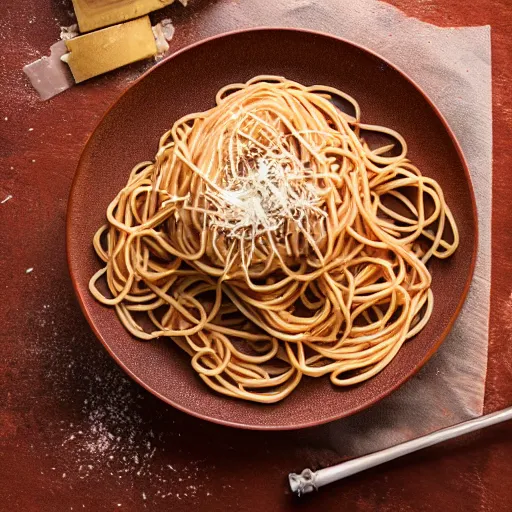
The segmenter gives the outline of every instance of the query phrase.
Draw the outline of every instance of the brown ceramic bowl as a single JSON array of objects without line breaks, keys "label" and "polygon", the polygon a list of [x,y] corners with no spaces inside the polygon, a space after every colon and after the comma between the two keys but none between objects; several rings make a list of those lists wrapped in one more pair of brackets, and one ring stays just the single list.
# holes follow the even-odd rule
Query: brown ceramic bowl
[{"label": "brown ceramic bowl", "polygon": [[[462,306],[472,275],[477,247],[477,222],[474,196],[466,164],[454,135],[437,109],[421,90],[399,70],[374,53],[343,40],[323,34],[294,29],[259,29],[241,31],[212,38],[184,49],[160,63],[128,89],[104,116],[83,150],[70,195],[67,222],[67,247],[70,273],[81,306],[93,330],[119,365],[140,384],[166,402],[185,412],[213,422],[249,429],[294,429],[321,424],[353,414],[375,403],[399,387],[425,363],[445,338]],[[154,158],[159,137],[181,116],[213,106],[215,93],[225,84],[244,81],[258,74],[278,74],[305,84],[326,84],[339,88],[355,97],[361,105],[363,122],[386,125],[399,131],[409,143],[409,156],[425,175],[435,178],[441,185],[460,229],[460,246],[453,257],[446,261],[434,261],[431,266],[435,304],[431,320],[421,333],[405,345],[387,368],[369,381],[347,389],[333,387],[327,378],[305,378],[291,396],[275,405],[263,405],[234,400],[217,394],[206,387],[191,368],[188,357],[167,338],[145,343],[135,339],[125,331],[113,310],[96,302],[88,291],[88,280],[100,266],[91,244],[94,232],[105,220],[106,207],[126,181],[129,172],[136,163]]]}]

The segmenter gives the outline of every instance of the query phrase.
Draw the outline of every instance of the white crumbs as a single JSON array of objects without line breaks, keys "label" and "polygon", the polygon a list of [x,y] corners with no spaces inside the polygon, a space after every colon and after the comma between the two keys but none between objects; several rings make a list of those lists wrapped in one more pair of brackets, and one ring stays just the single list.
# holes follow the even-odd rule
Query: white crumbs
[{"label": "white crumbs", "polygon": [[66,443],[75,439],[75,435],[71,434],[69,438],[63,441],[62,445],[63,447]]},{"label": "white crumbs", "polygon": [[[200,458],[183,459],[180,432],[169,427],[169,422],[160,428],[159,414],[168,414],[167,409],[155,410],[147,407],[149,398],[102,353],[97,356],[85,348],[78,348],[72,332],[59,332],[56,327],[54,336],[30,347],[29,355],[47,360],[47,377],[51,382],[56,398],[74,404],[73,417],[52,425],[52,432],[57,436],[46,448],[58,446],[60,452],[54,464],[54,477],[59,479],[61,484],[67,483],[75,488],[76,483],[86,479],[91,483],[108,480],[115,492],[111,506],[129,508],[123,500],[135,490],[140,511],[156,502],[160,502],[180,499],[191,503],[209,490],[210,474],[204,460]],[[33,318],[35,332],[40,325],[52,325],[52,316],[63,312],[56,310],[53,303],[44,301]],[[81,509],[81,503],[75,503],[74,509]],[[66,461],[66,465],[59,465],[59,461]]]},{"label": "white crumbs", "polygon": [[173,37],[175,32],[175,28],[172,23],[171,19],[165,18],[167,19],[163,19],[160,23],[162,27],[162,31],[164,36],[167,41],[170,41]]},{"label": "white crumbs", "polygon": [[79,35],[78,26],[77,24],[73,24],[67,27],[63,26],[59,27],[61,28],[60,37],[61,40],[69,40]]}]

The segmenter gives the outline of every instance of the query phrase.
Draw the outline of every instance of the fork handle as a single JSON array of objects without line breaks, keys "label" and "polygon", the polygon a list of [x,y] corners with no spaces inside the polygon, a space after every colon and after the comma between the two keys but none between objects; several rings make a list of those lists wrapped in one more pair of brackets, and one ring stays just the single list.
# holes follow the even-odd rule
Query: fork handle
[{"label": "fork handle", "polygon": [[314,472],[309,469],[304,469],[301,474],[289,473],[289,482],[291,490],[298,495],[307,493],[333,482],[405,455],[439,443],[478,430],[512,419],[512,406],[508,408],[448,427],[419,438],[367,455],[354,459]]}]

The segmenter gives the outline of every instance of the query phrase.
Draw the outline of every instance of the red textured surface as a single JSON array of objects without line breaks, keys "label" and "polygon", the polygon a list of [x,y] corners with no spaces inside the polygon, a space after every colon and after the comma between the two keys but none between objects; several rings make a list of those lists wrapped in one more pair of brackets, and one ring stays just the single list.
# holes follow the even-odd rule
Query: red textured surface
[{"label": "red textured surface", "polygon": [[[0,266],[2,270],[0,325],[0,508],[9,511],[112,510],[244,510],[469,511],[506,511],[512,509],[512,426],[503,425],[425,451],[330,486],[297,502],[287,491],[286,473],[308,466],[314,468],[340,462],[341,455],[333,451],[323,427],[296,433],[264,433],[237,431],[199,421],[170,408],[126,378],[92,334],[75,301],[66,268],[64,231],[67,196],[80,151],[100,116],[139,71],[141,64],[80,86],[46,103],[38,102],[20,68],[45,52],[58,37],[58,24],[69,24],[70,1],[8,0],[4,2],[0,22],[2,49],[0,57],[0,198],[12,193],[13,199],[0,207]],[[463,0],[392,1],[410,15],[444,26],[492,24],[494,145],[492,302],[486,408],[487,412],[512,404],[512,237],[509,186],[512,163],[512,102],[508,88],[512,80],[512,6],[509,1],[474,0],[469,7]],[[177,28],[173,46],[177,49],[197,39],[217,5],[231,1],[193,1],[187,10],[178,5],[167,8]]]}]

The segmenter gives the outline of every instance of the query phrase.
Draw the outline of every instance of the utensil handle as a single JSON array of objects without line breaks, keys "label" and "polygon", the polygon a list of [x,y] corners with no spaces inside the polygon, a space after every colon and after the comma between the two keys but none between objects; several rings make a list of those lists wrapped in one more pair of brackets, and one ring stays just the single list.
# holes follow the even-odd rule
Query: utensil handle
[{"label": "utensil handle", "polygon": [[301,474],[289,473],[289,481],[291,490],[299,495],[310,492],[323,486],[346,477],[408,454],[447,440],[512,419],[512,406],[502,410],[440,430],[430,434],[398,445],[314,472],[306,468]]}]

